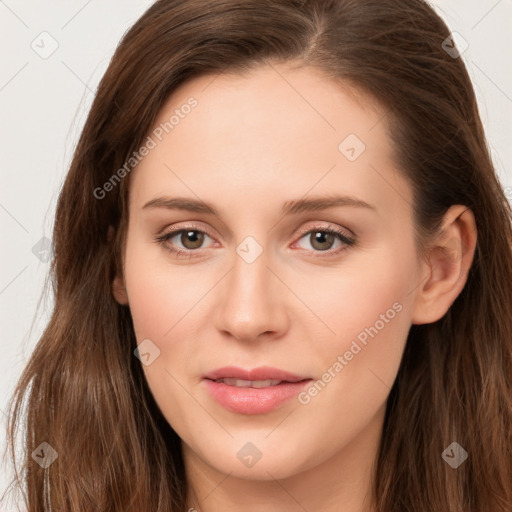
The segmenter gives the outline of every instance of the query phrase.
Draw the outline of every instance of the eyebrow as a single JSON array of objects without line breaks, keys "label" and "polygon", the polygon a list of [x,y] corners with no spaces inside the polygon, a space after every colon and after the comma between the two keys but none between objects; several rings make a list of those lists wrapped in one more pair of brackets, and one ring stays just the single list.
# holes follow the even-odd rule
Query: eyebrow
[{"label": "eyebrow", "polygon": [[[322,210],[337,207],[348,206],[361,208],[365,208],[376,211],[376,207],[362,200],[349,196],[331,196],[319,196],[306,199],[291,200],[284,203],[281,211],[282,215],[289,215],[312,211]],[[219,216],[217,209],[209,203],[197,199],[182,197],[157,197],[145,203],[142,209],[153,208],[160,208],[173,209],[214,215]]]}]

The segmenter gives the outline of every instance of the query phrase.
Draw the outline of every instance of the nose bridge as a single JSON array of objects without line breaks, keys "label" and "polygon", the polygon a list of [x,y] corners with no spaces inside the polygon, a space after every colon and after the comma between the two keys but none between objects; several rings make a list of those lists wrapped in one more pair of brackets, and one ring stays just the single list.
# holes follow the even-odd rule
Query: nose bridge
[{"label": "nose bridge", "polygon": [[236,252],[233,256],[233,264],[224,285],[226,289],[222,303],[218,304],[217,327],[220,331],[229,332],[234,338],[247,340],[256,339],[261,333],[278,333],[286,327],[286,313],[282,299],[282,294],[278,291],[279,283],[267,266],[271,265],[267,251],[258,249],[252,240],[245,240],[236,248]]}]

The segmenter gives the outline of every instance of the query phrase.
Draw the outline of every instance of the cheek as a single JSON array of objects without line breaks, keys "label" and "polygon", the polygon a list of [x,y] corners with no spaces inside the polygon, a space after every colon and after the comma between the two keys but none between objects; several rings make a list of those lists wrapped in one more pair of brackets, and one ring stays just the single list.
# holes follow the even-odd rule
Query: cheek
[{"label": "cheek", "polygon": [[298,286],[311,309],[325,325],[324,334],[327,345],[334,344],[339,340],[340,348],[348,341],[356,337],[361,333],[360,340],[364,342],[366,329],[375,326],[380,333],[388,332],[403,322],[408,323],[409,319],[406,312],[412,303],[412,292],[416,285],[416,267],[414,250],[403,247],[398,251],[396,247],[390,245],[377,251],[351,257],[336,269],[328,273],[323,270],[314,277],[304,273],[300,278]]},{"label": "cheek", "polygon": [[[334,395],[341,397],[341,401],[337,401],[335,407],[359,406],[363,403],[374,409],[385,399],[391,388],[398,370],[410,327],[413,296],[411,292],[416,285],[416,271],[415,254],[411,244],[409,252],[404,246],[399,254],[392,246],[370,257],[351,260],[345,267],[340,268],[336,278],[315,280],[317,286],[312,287],[310,280],[303,277],[301,285],[303,290],[308,290],[307,303],[318,318],[311,317],[313,322],[322,328],[322,337],[313,339],[308,351],[317,368],[321,369],[320,382],[317,389],[319,397],[318,402],[327,404]],[[332,390],[327,392],[322,391],[327,387]],[[316,401],[316,391],[312,391]]]},{"label": "cheek", "polygon": [[156,346],[155,351],[158,355],[151,363],[143,367],[149,386],[156,400],[164,411],[175,410],[177,402],[187,403],[191,400],[179,383],[188,386],[196,380],[198,370],[192,365],[198,354],[197,340],[206,338],[200,332],[202,319],[209,318],[207,311],[209,292],[215,283],[207,273],[194,271],[185,265],[181,266],[167,261],[165,251],[149,250],[142,241],[137,244],[134,239],[132,246],[128,243],[125,264],[125,278],[130,310],[136,339],[138,344],[148,339]]},{"label": "cheek", "polygon": [[173,265],[166,261],[163,253],[159,254],[157,259],[147,256],[149,251],[136,247],[131,250],[128,245],[125,267],[125,277],[130,309],[133,320],[136,337],[139,342],[144,338],[148,338],[163,341],[171,338],[176,328],[182,329],[188,324],[186,315],[194,308],[198,301],[207,291],[204,279],[197,278],[191,279],[191,272],[186,272],[179,266]]},{"label": "cheek", "polygon": [[188,387],[190,383],[186,382],[184,378],[194,359],[195,346],[193,340],[198,338],[195,331],[197,324],[197,315],[201,315],[201,304],[197,301],[207,292],[196,288],[179,268],[160,263],[157,265],[134,251],[126,261],[125,270],[130,309],[136,338],[138,344],[151,340],[151,359],[148,365],[144,364],[143,369],[148,385],[154,398],[170,425],[176,428],[175,410],[190,412],[190,397],[182,385]]}]

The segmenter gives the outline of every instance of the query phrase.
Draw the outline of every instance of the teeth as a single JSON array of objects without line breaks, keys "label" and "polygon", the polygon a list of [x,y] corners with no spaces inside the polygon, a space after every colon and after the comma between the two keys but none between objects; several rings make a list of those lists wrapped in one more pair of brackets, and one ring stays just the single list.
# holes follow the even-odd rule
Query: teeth
[{"label": "teeth", "polygon": [[223,383],[227,385],[239,387],[244,387],[261,388],[273,386],[280,384],[283,381],[272,379],[251,381],[232,378],[226,378],[222,379],[219,379],[215,382]]}]

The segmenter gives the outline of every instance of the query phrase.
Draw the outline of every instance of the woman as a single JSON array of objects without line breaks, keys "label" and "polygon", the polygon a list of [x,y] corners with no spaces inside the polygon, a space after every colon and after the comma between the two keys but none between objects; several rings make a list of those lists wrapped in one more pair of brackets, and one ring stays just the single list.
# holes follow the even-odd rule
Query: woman
[{"label": "woman", "polygon": [[23,473],[27,510],[177,511],[264,510],[503,512],[512,510],[512,250],[511,211],[491,163],[473,89],[448,28],[429,5],[420,0],[192,1],[158,0],[124,36],[101,82],[60,196],[54,229],[54,313],[19,382],[12,403],[9,433],[12,439],[26,399]]}]

